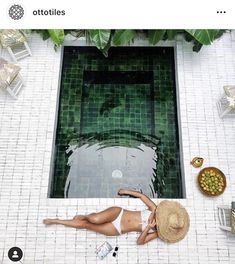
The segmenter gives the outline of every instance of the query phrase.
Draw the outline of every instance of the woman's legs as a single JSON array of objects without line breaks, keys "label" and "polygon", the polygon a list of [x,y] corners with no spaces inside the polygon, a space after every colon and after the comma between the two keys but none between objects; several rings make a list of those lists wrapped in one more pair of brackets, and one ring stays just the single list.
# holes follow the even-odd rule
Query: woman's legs
[{"label": "woman's legs", "polygon": [[90,223],[89,221],[85,220],[80,220],[76,219],[70,220],[50,219],[46,219],[42,222],[47,225],[56,224],[60,224],[69,227],[71,227],[79,229],[85,229],[100,233],[101,234],[103,234],[107,236],[115,236],[120,235],[119,233],[113,225],[112,223],[96,224]]},{"label": "woman's legs", "polygon": [[82,223],[83,225],[82,221],[74,220],[75,219],[69,220],[53,219],[44,219],[43,222],[46,225],[59,224],[70,227],[79,228],[83,228]]},{"label": "woman's legs", "polygon": [[75,219],[88,220],[90,223],[99,224],[107,223],[112,222],[118,217],[122,209],[119,207],[110,207],[100,212],[94,213],[89,214],[89,215],[84,216],[83,215],[81,219],[79,215],[77,219],[75,215]]},{"label": "woman's legs", "polygon": [[85,229],[97,232],[108,236],[112,236],[119,235],[119,233],[112,223],[119,215],[122,209],[119,207],[112,207],[97,213],[93,213],[86,216],[76,216],[71,220],[49,219],[45,219],[43,222],[48,225],[51,224],[61,224],[70,227]]}]

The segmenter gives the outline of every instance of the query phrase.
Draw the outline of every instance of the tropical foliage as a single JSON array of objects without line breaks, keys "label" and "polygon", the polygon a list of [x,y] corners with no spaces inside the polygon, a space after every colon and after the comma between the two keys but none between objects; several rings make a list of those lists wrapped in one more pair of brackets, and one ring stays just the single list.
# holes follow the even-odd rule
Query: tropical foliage
[{"label": "tropical foliage", "polygon": [[67,34],[73,35],[75,38],[85,37],[87,41],[95,45],[98,49],[102,51],[105,56],[108,56],[108,51],[111,46],[121,46],[126,45],[132,42],[137,38],[147,39],[150,45],[156,45],[160,41],[170,40],[174,40],[177,35],[182,35],[185,40],[193,43],[193,51],[199,52],[203,45],[210,45],[215,40],[223,35],[227,30],[213,29],[195,29],[173,30],[164,30],[160,29],[152,30],[110,30],[106,29],[82,30],[74,30],[52,29],[46,30],[34,30],[42,35],[43,39],[51,38],[56,48],[62,45]]},{"label": "tropical foliage", "polygon": [[56,30],[50,29],[48,31],[50,37],[55,45],[56,48],[62,45],[64,41],[65,36],[64,31],[65,30],[60,29]]}]

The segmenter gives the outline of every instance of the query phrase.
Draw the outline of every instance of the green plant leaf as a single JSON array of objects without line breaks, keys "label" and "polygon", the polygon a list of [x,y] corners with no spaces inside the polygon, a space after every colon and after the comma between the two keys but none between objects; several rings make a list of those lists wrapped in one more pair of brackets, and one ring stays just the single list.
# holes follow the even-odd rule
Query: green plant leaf
[{"label": "green plant leaf", "polygon": [[63,29],[48,29],[48,34],[49,32],[50,37],[55,45],[55,48],[57,48],[63,44],[65,36],[64,31]]},{"label": "green plant leaf", "polygon": [[112,44],[116,46],[124,45],[129,43],[132,39],[133,40],[136,35],[136,31],[134,30],[115,30],[115,32],[112,38]]},{"label": "green plant leaf", "polygon": [[167,39],[170,40],[174,40],[175,36],[179,33],[179,30],[166,30]]},{"label": "green plant leaf", "polygon": [[162,40],[166,32],[166,30],[149,30],[148,33],[148,39],[150,44],[155,45],[161,40]]},{"label": "green plant leaf", "polygon": [[65,34],[65,35],[69,34],[76,38],[85,37],[85,30],[82,30],[76,29],[74,30],[64,30]]},{"label": "green plant leaf", "polygon": [[106,45],[104,49],[101,50],[103,54],[106,58],[108,57],[108,53],[111,46],[110,40],[107,45]]},{"label": "green plant leaf", "polygon": [[204,30],[186,29],[185,31],[195,38],[198,42],[204,45],[209,45],[217,38],[218,38],[221,31],[216,29],[212,29],[210,30],[206,29]]},{"label": "green plant leaf", "polygon": [[117,46],[126,44],[133,40],[139,33],[149,40],[149,43],[153,45],[157,44],[161,40],[173,40],[177,34],[183,34],[186,41],[193,42],[193,51],[199,51],[203,45],[207,45],[211,44],[214,40],[222,36],[227,30],[222,29],[222,30],[217,29],[205,30],[196,29],[166,30],[117,30],[72,30],[52,29],[44,30],[32,30],[32,31],[40,34],[44,40],[51,38],[54,43],[56,48],[63,44],[64,39],[66,34],[70,34],[77,38],[85,37],[88,43],[91,42],[95,44],[98,49],[100,49],[104,56],[108,57],[108,51],[111,45],[112,44]]},{"label": "green plant leaf", "polygon": [[194,41],[193,51],[195,52],[199,52],[201,49],[203,45],[197,41]]},{"label": "green plant leaf", "polygon": [[99,30],[95,29],[97,30],[88,30],[90,40],[94,43],[97,48],[103,50],[106,46],[108,43],[110,38],[111,30]]}]

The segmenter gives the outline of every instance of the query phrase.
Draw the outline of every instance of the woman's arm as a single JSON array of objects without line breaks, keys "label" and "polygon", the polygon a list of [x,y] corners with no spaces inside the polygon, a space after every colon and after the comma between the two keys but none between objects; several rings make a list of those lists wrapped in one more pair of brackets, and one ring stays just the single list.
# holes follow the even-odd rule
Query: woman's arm
[{"label": "woman's arm", "polygon": [[148,231],[152,229],[155,225],[156,224],[154,220],[152,223],[147,226],[146,227],[140,235],[137,240],[137,244],[140,245],[142,245],[158,237],[158,236],[157,232],[154,232],[149,234]]},{"label": "woman's arm", "polygon": [[130,195],[141,199],[146,205],[151,211],[155,210],[157,206],[156,205],[149,197],[144,194],[137,191],[135,191],[124,189],[120,189],[118,192],[119,195]]}]

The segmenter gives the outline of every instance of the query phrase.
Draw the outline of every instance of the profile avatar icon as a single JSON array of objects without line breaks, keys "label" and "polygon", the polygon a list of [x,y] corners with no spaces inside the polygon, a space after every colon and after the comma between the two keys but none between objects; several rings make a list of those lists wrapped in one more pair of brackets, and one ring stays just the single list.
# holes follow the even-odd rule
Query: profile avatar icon
[{"label": "profile avatar icon", "polygon": [[14,251],[13,252],[12,258],[19,258],[18,252],[16,250]]},{"label": "profile avatar icon", "polygon": [[22,6],[17,4],[13,4],[15,5],[12,5],[9,9],[8,13],[11,19],[12,18],[14,20],[20,20],[24,15],[24,10]]},{"label": "profile avatar icon", "polygon": [[21,260],[23,255],[23,253],[21,249],[17,247],[13,247],[9,249],[8,253],[8,257],[11,261],[16,262]]}]

